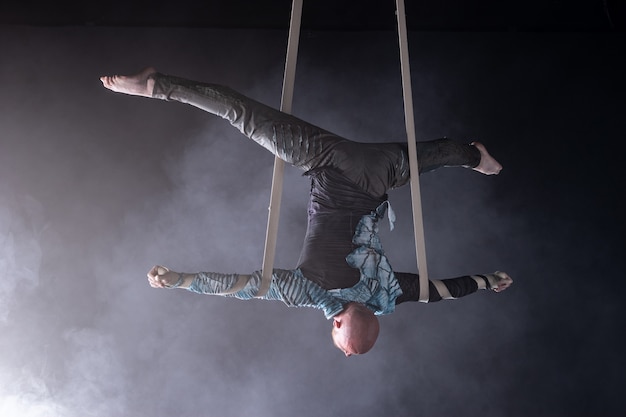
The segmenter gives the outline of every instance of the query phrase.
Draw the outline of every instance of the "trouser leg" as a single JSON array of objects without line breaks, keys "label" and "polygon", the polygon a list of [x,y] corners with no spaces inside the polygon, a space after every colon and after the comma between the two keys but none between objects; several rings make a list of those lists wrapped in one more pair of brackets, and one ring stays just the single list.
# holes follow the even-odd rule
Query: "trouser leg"
[{"label": "trouser leg", "polygon": [[480,162],[480,153],[476,147],[472,145],[455,141],[446,138],[423,142],[417,142],[417,146],[418,162],[420,174],[434,170],[443,167],[476,167]]},{"label": "trouser leg", "polygon": [[[337,164],[337,168],[352,181],[373,195],[383,195],[389,190],[407,184],[410,178],[408,151],[408,143],[380,143],[374,144],[351,142],[337,144],[334,148],[332,161]],[[420,174],[431,171],[441,167],[451,167],[455,166],[474,167],[480,163],[480,153],[476,147],[444,138],[430,141],[417,142],[418,165]]]},{"label": "trouser leg", "polygon": [[336,144],[347,140],[324,130],[293,116],[272,108],[247,97],[225,86],[198,82],[161,74],[155,74],[154,98],[185,103],[193,106],[225,119],[242,133],[285,161],[304,170],[309,170],[318,166],[327,165],[332,155],[331,149]]}]

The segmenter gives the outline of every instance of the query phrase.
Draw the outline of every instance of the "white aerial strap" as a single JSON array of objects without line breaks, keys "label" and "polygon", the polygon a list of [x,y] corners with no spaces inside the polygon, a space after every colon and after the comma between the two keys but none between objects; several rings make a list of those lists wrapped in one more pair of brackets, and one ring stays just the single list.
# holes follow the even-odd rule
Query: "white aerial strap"
[{"label": "white aerial strap", "polygon": [[[419,301],[428,302],[429,294],[424,232],[419,181],[415,131],[409,63],[407,33],[404,0],[396,0],[403,92],[408,145],[409,163],[411,175],[411,189],[415,239],[417,260],[420,279],[420,294]],[[264,253],[262,276],[262,283],[255,297],[263,297],[269,289],[271,283],[274,263],[284,174],[284,161],[279,158],[275,157]],[[282,94],[280,110],[286,113],[291,113],[300,29],[302,9],[302,0],[293,0]]]},{"label": "white aerial strap", "polygon": [[406,21],[404,4],[404,0],[396,0],[400,55],[405,115],[405,121],[407,133],[409,164],[411,176],[410,185],[411,189],[415,242],[420,284],[420,291],[419,302],[428,302],[429,296],[429,290],[427,264],[426,259],[424,230],[420,189],[419,182],[415,127],[414,120],[410,72],[407,35]]},{"label": "white aerial strap", "polygon": [[[283,182],[285,162],[276,156],[274,162],[273,174],[267,226],[262,271],[262,281],[259,289],[255,297],[263,297],[268,291],[272,280],[273,268],[275,257]],[[293,0],[288,41],[280,111],[291,114],[293,94],[295,79],[295,72],[298,49],[302,10],[302,0]]]}]

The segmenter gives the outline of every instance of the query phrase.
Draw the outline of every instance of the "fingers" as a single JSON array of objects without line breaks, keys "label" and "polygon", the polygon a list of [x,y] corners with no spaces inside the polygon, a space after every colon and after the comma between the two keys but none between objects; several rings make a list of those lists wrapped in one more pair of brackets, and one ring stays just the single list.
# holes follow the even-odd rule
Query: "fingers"
[{"label": "fingers", "polygon": [[156,288],[165,288],[165,284],[163,281],[162,276],[169,272],[169,269],[165,267],[157,265],[152,268],[147,274],[148,280],[151,287]]},{"label": "fingers", "polygon": [[497,288],[494,289],[495,292],[499,292],[503,291],[512,285],[513,281],[511,277],[507,274],[505,272],[497,271],[495,274],[497,278]]}]

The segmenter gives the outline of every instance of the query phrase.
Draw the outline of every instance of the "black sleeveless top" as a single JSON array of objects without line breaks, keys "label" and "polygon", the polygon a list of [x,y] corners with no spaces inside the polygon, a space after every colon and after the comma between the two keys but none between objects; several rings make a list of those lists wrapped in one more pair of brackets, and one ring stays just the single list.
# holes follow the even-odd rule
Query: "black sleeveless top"
[{"label": "black sleeveless top", "polygon": [[362,216],[371,213],[388,198],[386,194],[380,197],[373,197],[364,191],[333,168],[320,168],[309,171],[305,174],[311,178],[311,189],[308,210],[308,226],[298,265],[306,278],[316,283],[325,289],[342,288],[348,288],[353,286],[359,281],[360,275],[359,270],[351,267],[346,263],[345,257],[354,250],[355,246],[352,242],[356,227]]}]

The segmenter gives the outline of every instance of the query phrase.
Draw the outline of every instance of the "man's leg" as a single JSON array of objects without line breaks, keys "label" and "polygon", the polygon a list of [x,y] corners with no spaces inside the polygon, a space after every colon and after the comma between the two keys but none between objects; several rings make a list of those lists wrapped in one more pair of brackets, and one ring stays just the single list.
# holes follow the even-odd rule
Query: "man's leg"
[{"label": "man's leg", "polygon": [[222,85],[204,83],[161,74],[152,68],[148,68],[133,76],[121,76],[101,77],[104,86],[113,91],[127,94],[185,103],[193,106],[225,119],[242,133],[285,161],[304,170],[332,164],[332,148],[337,144],[347,140],[304,121],[258,102]]},{"label": "man's leg", "polygon": [[[407,143],[384,143],[376,144],[352,142],[299,119],[251,99],[225,86],[203,83],[160,74],[154,68],[147,68],[136,75],[101,77],[104,86],[112,91],[185,103],[226,119],[242,133],[285,161],[304,170],[326,166],[335,168],[361,188],[376,196],[382,196],[390,189],[405,185],[409,179]],[[501,166],[487,152],[482,143],[463,144],[447,139],[440,139],[435,141],[417,142],[417,149],[420,174],[444,166],[459,166],[470,167],[487,175],[499,173]]]},{"label": "man's leg", "polygon": [[496,175],[501,171],[502,167],[487,151],[484,145],[479,142],[463,143],[444,138],[436,140],[423,142],[417,142],[418,159],[420,174],[434,170],[441,167],[460,167],[471,168],[485,175]]},{"label": "man's leg", "polygon": [[[407,184],[410,178],[408,152],[406,143],[361,143],[345,141],[336,144],[333,148],[332,159],[333,166],[362,189],[374,196],[382,196],[390,190]],[[417,142],[417,149],[418,163],[420,174],[444,167],[461,167],[470,168],[487,175],[498,174],[503,167],[489,154],[484,146],[477,142],[471,144],[445,139]]]}]

